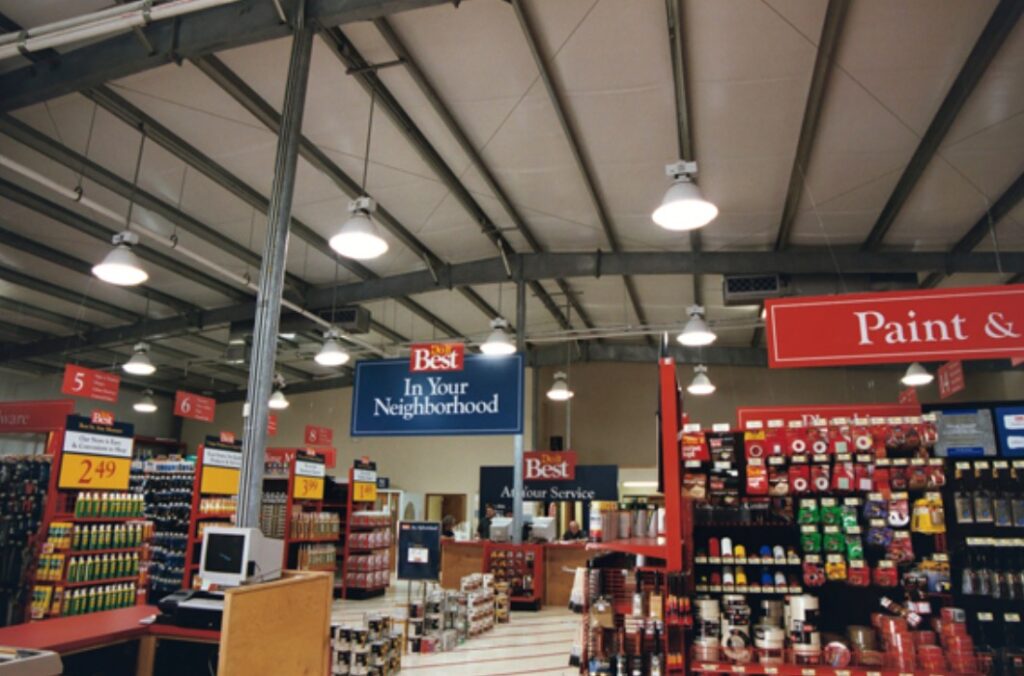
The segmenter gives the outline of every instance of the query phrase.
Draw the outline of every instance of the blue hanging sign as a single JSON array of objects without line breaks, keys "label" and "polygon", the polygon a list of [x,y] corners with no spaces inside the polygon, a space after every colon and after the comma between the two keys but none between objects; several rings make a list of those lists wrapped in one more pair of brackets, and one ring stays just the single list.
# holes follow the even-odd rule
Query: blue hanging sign
[{"label": "blue hanging sign", "polygon": [[356,363],[350,434],[354,436],[514,435],[522,433],[524,414],[524,362],[521,354],[499,357],[465,355],[462,370],[413,370],[409,359],[363,361]]}]

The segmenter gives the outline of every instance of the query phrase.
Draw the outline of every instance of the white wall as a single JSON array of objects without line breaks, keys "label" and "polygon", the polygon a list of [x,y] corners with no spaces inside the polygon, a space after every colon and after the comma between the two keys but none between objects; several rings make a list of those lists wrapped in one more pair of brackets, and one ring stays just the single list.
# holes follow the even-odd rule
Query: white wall
[{"label": "white wall", "polygon": [[60,392],[63,378],[61,374],[46,376],[32,376],[4,370],[0,375],[0,401],[50,400],[59,399],[73,399],[76,403],[75,412],[87,416],[92,410],[100,409],[113,412],[116,420],[135,424],[135,433],[140,436],[169,437],[176,437],[176,422],[173,416],[173,400],[166,397],[154,396],[159,410],[151,414],[141,414],[134,411],[132,405],[140,395],[137,391],[121,388],[117,402],[111,403],[82,398],[70,397]]}]

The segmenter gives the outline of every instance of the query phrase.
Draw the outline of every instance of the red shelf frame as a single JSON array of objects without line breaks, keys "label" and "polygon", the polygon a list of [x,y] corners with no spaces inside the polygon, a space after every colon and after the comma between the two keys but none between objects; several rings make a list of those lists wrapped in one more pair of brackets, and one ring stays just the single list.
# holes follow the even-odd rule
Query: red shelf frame
[{"label": "red shelf frame", "polygon": [[[335,588],[340,590],[342,598],[366,598],[379,592],[383,593],[389,586],[388,582],[381,586],[369,587],[352,587],[347,584],[348,563],[351,553],[365,553],[388,548],[383,547],[377,548],[357,548],[349,546],[349,538],[352,532],[380,529],[386,526],[373,526],[353,525],[351,520],[354,513],[358,510],[372,509],[376,501],[355,501],[353,488],[354,466],[349,468],[348,477],[348,483],[343,535],[339,549],[341,553],[340,578],[335,583]],[[395,562],[389,560],[387,569],[391,570]],[[368,458],[363,457],[362,462],[369,462]]]},{"label": "red shelf frame", "polygon": [[[288,463],[288,470],[287,477],[270,477],[265,480],[287,480],[285,511],[283,568],[297,568],[297,551],[295,555],[296,566],[291,566],[293,546],[297,544],[309,544],[337,542],[341,534],[330,536],[322,536],[311,538],[297,538],[292,536],[292,516],[299,512],[321,512],[334,510],[324,510],[324,499],[307,499],[295,498],[293,494],[295,483],[296,460],[303,451],[297,449]],[[313,570],[332,571],[336,569],[336,565],[330,568],[311,568],[302,570]]]},{"label": "red shelf frame", "polygon": [[[199,568],[199,562],[192,562],[196,552],[201,546],[202,538],[198,536],[198,526],[200,522],[213,519],[224,520],[234,519],[235,513],[213,514],[200,514],[199,509],[202,497],[201,490],[201,481],[205,444],[200,444],[197,450],[197,456],[194,467],[192,498],[192,503],[190,513],[190,522],[185,557],[184,573],[182,585],[184,589],[191,589],[194,577]],[[209,494],[213,495],[232,495],[230,494]]]}]

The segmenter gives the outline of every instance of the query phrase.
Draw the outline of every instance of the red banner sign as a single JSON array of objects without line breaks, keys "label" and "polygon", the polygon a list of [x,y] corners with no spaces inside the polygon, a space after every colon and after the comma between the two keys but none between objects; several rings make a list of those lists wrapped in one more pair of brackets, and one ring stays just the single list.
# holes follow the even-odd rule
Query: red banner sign
[{"label": "red banner sign", "polygon": [[425,343],[423,344],[413,344],[410,349],[410,372],[429,372],[462,371],[464,366],[465,345],[461,343]]},{"label": "red banner sign", "polygon": [[305,426],[304,440],[306,444],[313,445],[330,445],[333,441],[333,432],[332,428],[310,425]]},{"label": "red banner sign", "polygon": [[919,404],[919,399],[917,393],[916,388],[912,387],[907,387],[899,391],[898,400],[899,404]]},{"label": "red banner sign", "polygon": [[1024,284],[993,287],[980,287],[779,299],[766,301],[767,317],[766,330],[770,366],[775,368],[968,359],[1024,357]]},{"label": "red banner sign", "polygon": [[75,404],[73,400],[51,400],[42,401],[0,402],[0,432],[43,432],[64,428],[67,416],[72,414]]},{"label": "red banner sign", "polygon": [[531,481],[558,481],[575,479],[575,473],[577,458],[575,451],[535,451],[524,453],[524,480]]},{"label": "red banner sign", "polygon": [[66,364],[61,392],[69,395],[94,399],[107,402],[117,402],[120,380],[120,376],[116,374],[82,367],[72,364]]},{"label": "red banner sign", "polygon": [[276,436],[278,429],[278,420],[277,415],[273,413],[269,413],[268,415],[267,436]]},{"label": "red banner sign", "polygon": [[214,399],[185,391],[176,391],[173,414],[180,417],[195,419],[206,422],[213,422],[215,414],[216,402]]},{"label": "red banner sign", "polygon": [[323,457],[325,463],[325,467],[332,468],[336,466],[337,450],[333,447],[318,447],[316,448],[308,447],[303,449],[287,448],[267,448],[265,454],[265,460],[268,462],[279,462],[286,465],[290,463],[294,458],[299,449]]},{"label": "red banner sign", "polygon": [[781,420],[786,426],[790,422],[800,422],[808,426],[818,419],[829,419],[841,417],[851,418],[919,416],[922,412],[920,406],[911,404],[837,404],[831,405],[788,406],[776,407],[737,407],[737,421],[740,428],[745,430],[750,421],[760,421],[764,425],[773,420]]},{"label": "red banner sign", "polygon": [[1011,367],[1015,367],[1019,366],[1024,363],[1024,357],[1014,357],[1016,358],[1011,358]]},{"label": "red banner sign", "polygon": [[941,399],[945,399],[954,394],[965,389],[965,385],[963,369],[961,361],[950,361],[938,368],[937,373],[938,386]]}]

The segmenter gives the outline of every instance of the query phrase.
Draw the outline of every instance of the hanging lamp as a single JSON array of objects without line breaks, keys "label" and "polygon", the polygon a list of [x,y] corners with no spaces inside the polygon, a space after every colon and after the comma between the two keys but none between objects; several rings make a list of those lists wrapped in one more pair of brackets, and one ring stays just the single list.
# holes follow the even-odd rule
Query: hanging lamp
[{"label": "hanging lamp", "polygon": [[674,180],[664,195],[661,203],[652,214],[652,220],[664,229],[675,231],[686,231],[702,228],[718,216],[718,207],[704,198],[702,192],[693,179],[697,172],[697,162],[680,161],[666,166],[665,173]]},{"label": "hanging lamp", "polygon": [[704,316],[705,312],[704,307],[698,305],[694,305],[689,307],[687,311],[690,318],[677,338],[678,342],[683,345],[689,347],[698,347],[710,345],[717,339],[717,335],[711,330],[705,321]]}]

